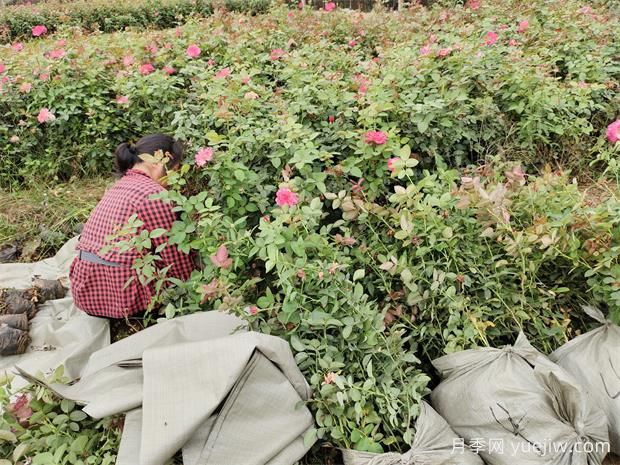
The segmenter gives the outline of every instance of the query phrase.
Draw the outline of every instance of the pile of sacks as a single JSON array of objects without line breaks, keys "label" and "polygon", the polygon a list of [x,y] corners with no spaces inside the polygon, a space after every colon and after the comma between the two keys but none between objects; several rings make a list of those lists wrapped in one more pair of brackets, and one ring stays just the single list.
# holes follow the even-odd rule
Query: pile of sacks
[{"label": "pile of sacks", "polygon": [[607,320],[599,310],[589,307],[585,310],[602,325],[598,328],[570,341],[548,357],[537,351],[529,342],[524,334],[520,334],[515,344],[501,348],[478,348],[448,355],[432,361],[442,380],[430,396],[435,410],[425,404],[416,426],[417,436],[410,451],[405,454],[371,454],[352,451],[343,451],[345,465],[456,465],[601,465],[610,452],[620,455],[620,327]]},{"label": "pile of sacks", "polygon": [[47,280],[34,277],[31,288],[25,290],[9,289],[0,289],[0,356],[23,354],[27,349],[30,342],[29,327],[29,322],[36,314],[40,305],[47,301],[65,297],[66,289],[59,280]]}]

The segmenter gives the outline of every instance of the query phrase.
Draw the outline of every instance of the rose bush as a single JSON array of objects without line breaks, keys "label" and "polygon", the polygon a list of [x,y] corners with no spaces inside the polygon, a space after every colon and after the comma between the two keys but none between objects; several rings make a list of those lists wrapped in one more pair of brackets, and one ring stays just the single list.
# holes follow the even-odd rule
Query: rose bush
[{"label": "rose bush", "polygon": [[[122,418],[109,418],[102,420],[93,420],[71,401],[58,399],[54,394],[40,387],[32,385],[17,392],[11,386],[11,377],[4,376],[0,378],[0,398],[2,409],[0,416],[0,455],[3,463],[14,464],[64,464],[81,465],[88,464],[111,465],[115,463],[117,455],[123,423]],[[60,367],[47,377],[48,382],[64,383],[68,381],[63,375],[64,369]]]},{"label": "rose bush", "polygon": [[[110,153],[117,143],[153,131],[172,131],[195,148],[207,145],[210,130],[231,139],[238,164],[255,168],[268,159],[264,174],[272,174],[288,163],[303,171],[342,170],[344,174],[364,178],[371,193],[381,189],[382,180],[373,173],[406,144],[425,166],[460,166],[498,154],[522,160],[529,166],[562,162],[566,167],[584,170],[592,163],[617,171],[617,147],[606,140],[606,127],[618,118],[618,17],[604,7],[591,8],[585,14],[581,3],[573,0],[562,5],[552,2],[534,6],[507,0],[478,8],[428,9],[417,7],[399,14],[275,9],[270,15],[250,16],[222,13],[169,31],[125,32],[109,36],[84,36],[82,31],[69,29],[24,43],[13,43],[2,48],[0,148],[6,161],[0,168],[0,183],[5,186],[45,178],[67,179],[75,175],[107,172],[111,165]],[[56,115],[56,120],[42,125],[35,118],[42,107]],[[385,133],[386,143],[364,143],[367,132]],[[489,46],[486,39],[490,30],[497,36]]]},{"label": "rose bush", "polygon": [[210,15],[217,6],[224,7],[231,11],[238,11],[250,13],[257,13],[267,11],[270,5],[270,0],[225,0],[219,3],[208,0],[169,0],[121,2],[97,1],[81,1],[65,2],[45,2],[34,5],[26,4],[4,7],[0,11],[0,41],[22,40],[37,37],[66,28],[78,27],[87,31],[97,31],[108,32],[121,31],[128,27],[165,29],[183,24],[187,17],[204,16]]},{"label": "rose bush", "polygon": [[0,169],[0,181],[7,186],[27,180],[101,172],[109,168],[111,146],[147,132],[164,130],[190,142],[186,164],[169,178],[170,191],[162,196],[175,203],[179,217],[168,237],[183,250],[198,250],[203,267],[188,280],[167,288],[155,255],[149,253],[151,234],[135,220],[122,231],[140,230],[136,240],[123,246],[137,248],[144,256],[136,262],[143,281],[155,281],[162,313],[169,318],[197,311],[229,311],[246,318],[254,329],[286,338],[315,393],[311,401],[318,428],[310,433],[339,446],[369,451],[406,450],[415,432],[412,424],[431,378],[424,373],[431,358],[460,349],[511,342],[522,329],[537,347],[548,352],[588,327],[580,303],[604,303],[613,319],[620,321],[620,280],[617,184],[596,196],[582,190],[566,174],[542,168],[561,159],[568,166],[584,168],[594,161],[613,170],[620,145],[616,141],[618,66],[617,18],[602,6],[584,11],[580,2],[527,4],[506,1],[447,10],[416,8],[398,15],[347,13],[338,8],[309,11],[277,9],[271,15],[256,17],[220,13],[176,30],[86,38],[84,47],[77,45],[81,31],[5,48],[0,55],[4,73],[0,148],[7,159]]},{"label": "rose bush", "polygon": [[492,164],[459,172],[447,169],[415,176],[417,161],[404,149],[391,171],[384,164],[381,174],[390,187],[372,198],[363,183],[351,183],[340,191],[331,190],[343,177],[337,173],[305,179],[288,165],[282,170],[280,188],[256,193],[244,185],[258,186],[254,173],[238,169],[220,145],[209,165],[186,165],[169,179],[171,190],[162,197],[175,202],[179,217],[168,237],[183,250],[197,249],[205,265],[186,282],[170,280],[176,287],[164,287],[165,277],[156,272],[157,255],[149,253],[149,232],[143,231],[123,247],[137,247],[145,256],[135,263],[145,281],[156,281],[163,315],[169,318],[192,312],[213,310],[233,312],[247,319],[255,330],[284,337],[291,343],[296,359],[315,392],[310,404],[317,418],[317,435],[340,446],[373,451],[406,449],[416,431],[411,426],[430,379],[423,372],[431,359],[456,350],[510,343],[523,330],[535,345],[548,353],[589,327],[579,305],[590,302],[605,304],[611,319],[620,322],[619,261],[620,199],[612,186],[607,194],[595,196],[581,191],[566,175],[548,170],[539,176],[527,176],[518,165]]}]

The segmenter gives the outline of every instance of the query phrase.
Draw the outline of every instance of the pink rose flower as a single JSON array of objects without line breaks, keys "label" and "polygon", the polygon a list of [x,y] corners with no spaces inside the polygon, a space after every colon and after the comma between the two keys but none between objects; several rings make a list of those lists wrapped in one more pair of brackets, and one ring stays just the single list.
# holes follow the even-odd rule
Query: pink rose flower
[{"label": "pink rose flower", "polygon": [[382,145],[386,143],[388,139],[388,135],[382,131],[368,131],[365,135],[365,141],[367,144]]},{"label": "pink rose flower", "polygon": [[275,61],[280,59],[285,55],[285,51],[283,49],[277,48],[279,49],[273,49],[270,54],[270,59],[271,61]]},{"label": "pink rose flower", "polygon": [[48,81],[49,79],[49,74],[45,73],[43,73],[39,75],[39,79],[42,81]]},{"label": "pink rose flower", "polygon": [[161,69],[168,75],[173,75],[176,71],[175,69],[169,66],[165,66]]},{"label": "pink rose flower", "polygon": [[145,76],[150,74],[155,71],[155,69],[153,65],[149,63],[145,63],[147,64],[142,64],[139,69],[139,72],[143,75]]},{"label": "pink rose flower", "polygon": [[518,44],[518,42],[514,39],[510,39],[509,41],[509,45],[512,46],[517,46]]},{"label": "pink rose flower", "polygon": [[23,82],[18,90],[22,93],[28,93],[30,92],[32,88],[32,84],[28,82]]},{"label": "pink rose flower", "polygon": [[276,194],[276,204],[281,207],[286,205],[291,206],[295,206],[299,201],[298,195],[292,191],[288,188],[284,187],[279,189]]},{"label": "pink rose flower", "polygon": [[57,59],[61,58],[65,56],[65,50],[61,48],[57,49],[52,50],[49,54],[49,57],[53,59]]},{"label": "pink rose flower", "polygon": [[395,171],[395,167],[394,165],[401,160],[399,157],[394,157],[396,158],[390,158],[387,163],[387,168],[390,172],[394,172]]},{"label": "pink rose flower", "polygon": [[44,25],[37,25],[32,28],[32,34],[34,37],[38,37],[42,35],[47,33],[48,30],[47,29]]},{"label": "pink rose flower", "polygon": [[305,272],[303,269],[299,269],[296,274],[298,278],[304,280],[306,276]]},{"label": "pink rose flower", "polygon": [[218,249],[215,255],[211,255],[210,258],[213,264],[217,267],[226,269],[232,265],[232,259],[228,255],[228,251],[225,245],[221,245]]},{"label": "pink rose flower", "polygon": [[187,56],[193,59],[193,58],[197,58],[201,53],[201,49],[196,44],[192,44],[187,48],[186,52]]},{"label": "pink rose flower", "polygon": [[357,41],[355,39],[351,39],[348,43],[349,46],[351,47],[355,47],[357,45]]},{"label": "pink rose flower", "polygon": [[135,63],[135,59],[133,55],[127,55],[123,57],[123,64],[125,67],[129,67],[133,65]]},{"label": "pink rose flower", "polygon": [[486,34],[485,41],[486,45],[490,46],[496,43],[498,38],[498,36],[495,32],[491,31]]},{"label": "pink rose flower", "polygon": [[26,426],[29,420],[33,413],[32,409],[30,407],[30,403],[32,399],[31,394],[27,393],[22,393],[16,395],[10,402],[6,409],[8,413],[12,414],[15,418],[22,426]]},{"label": "pink rose flower", "polygon": [[215,78],[218,79],[224,79],[230,76],[231,74],[231,70],[227,66],[216,73]]},{"label": "pink rose flower", "polygon": [[335,121],[335,117],[334,115],[330,115],[328,118],[328,120],[329,124],[333,124]]},{"label": "pink rose flower", "polygon": [[469,8],[473,10],[476,10],[480,8],[480,5],[479,0],[470,0],[468,4]]},{"label": "pink rose flower", "polygon": [[42,108],[39,113],[37,117],[37,120],[41,123],[45,123],[53,121],[56,119],[55,115],[47,108]]},{"label": "pink rose flower", "polygon": [[65,39],[61,39],[56,41],[56,46],[59,47],[64,47],[66,45],[66,41]]},{"label": "pink rose flower", "polygon": [[325,373],[323,384],[332,384],[336,382],[337,376],[335,373],[331,372],[330,372],[326,374]]},{"label": "pink rose flower", "polygon": [[429,45],[426,45],[420,48],[420,55],[425,56],[425,55],[429,55],[431,50]]},{"label": "pink rose flower", "polygon": [[245,308],[247,314],[251,315],[255,315],[258,313],[258,309],[256,306],[252,305]]},{"label": "pink rose flower", "polygon": [[208,63],[209,66],[213,66],[215,63],[216,62],[212,59],[208,59],[207,63]]},{"label": "pink rose flower", "polygon": [[6,70],[6,68],[4,64],[2,63],[0,63],[0,74],[5,72]]},{"label": "pink rose flower", "polygon": [[129,103],[129,98],[126,96],[118,96],[115,101],[118,104],[125,104]]},{"label": "pink rose flower", "polygon": [[444,48],[439,51],[438,54],[439,57],[445,57],[449,55],[452,51],[452,48],[450,47],[448,48]]},{"label": "pink rose flower", "polygon": [[528,20],[524,20],[519,23],[517,31],[519,33],[523,33],[528,29],[529,25],[529,21]]},{"label": "pink rose flower", "polygon": [[250,82],[251,78],[250,76],[244,76],[243,78],[242,76],[241,82],[245,85],[246,85]]},{"label": "pink rose flower", "polygon": [[610,143],[617,143],[620,139],[620,119],[612,123],[607,127],[607,137]]},{"label": "pink rose flower", "polygon": [[19,51],[23,50],[23,43],[19,42],[15,42],[17,43],[12,44],[11,49],[16,52],[21,52]]},{"label": "pink rose flower", "polygon": [[205,165],[206,163],[207,162],[212,160],[213,159],[214,151],[212,147],[206,147],[208,148],[203,148],[199,149],[195,156],[195,161],[196,165],[201,167]]},{"label": "pink rose flower", "polygon": [[336,4],[333,2],[328,2],[327,4],[326,2],[324,9],[329,12],[334,10],[335,8],[336,10]]}]

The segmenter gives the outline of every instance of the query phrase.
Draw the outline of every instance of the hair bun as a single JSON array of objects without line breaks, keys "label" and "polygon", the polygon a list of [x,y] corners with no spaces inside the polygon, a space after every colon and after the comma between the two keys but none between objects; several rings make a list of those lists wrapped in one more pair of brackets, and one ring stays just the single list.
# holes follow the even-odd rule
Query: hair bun
[{"label": "hair bun", "polygon": [[137,147],[133,143],[129,143],[131,144],[128,144],[128,148],[131,153],[135,155],[136,153],[137,155]]}]

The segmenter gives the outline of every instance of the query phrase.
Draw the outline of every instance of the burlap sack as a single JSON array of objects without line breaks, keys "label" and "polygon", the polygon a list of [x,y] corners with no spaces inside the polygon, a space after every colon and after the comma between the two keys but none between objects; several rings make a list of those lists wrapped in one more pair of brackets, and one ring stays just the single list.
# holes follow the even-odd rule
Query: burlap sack
[{"label": "burlap sack", "polygon": [[463,440],[457,436],[444,419],[426,402],[421,402],[421,411],[416,423],[416,433],[410,450],[403,454],[393,453],[377,454],[352,450],[342,450],[344,465],[483,465],[482,459],[463,446]]},{"label": "burlap sack", "polygon": [[588,396],[574,378],[531,346],[524,335],[520,334],[515,346],[469,350],[442,357],[432,362],[444,379],[431,395],[434,406],[458,435],[463,437],[488,465],[599,465],[610,450],[606,415]]},{"label": "burlap sack", "polygon": [[620,455],[620,327],[608,321],[600,310],[590,307],[584,307],[587,313],[603,325],[602,326],[572,340],[551,354],[550,359],[555,362],[576,378],[588,390],[588,396],[607,414],[611,447],[613,453]]}]

